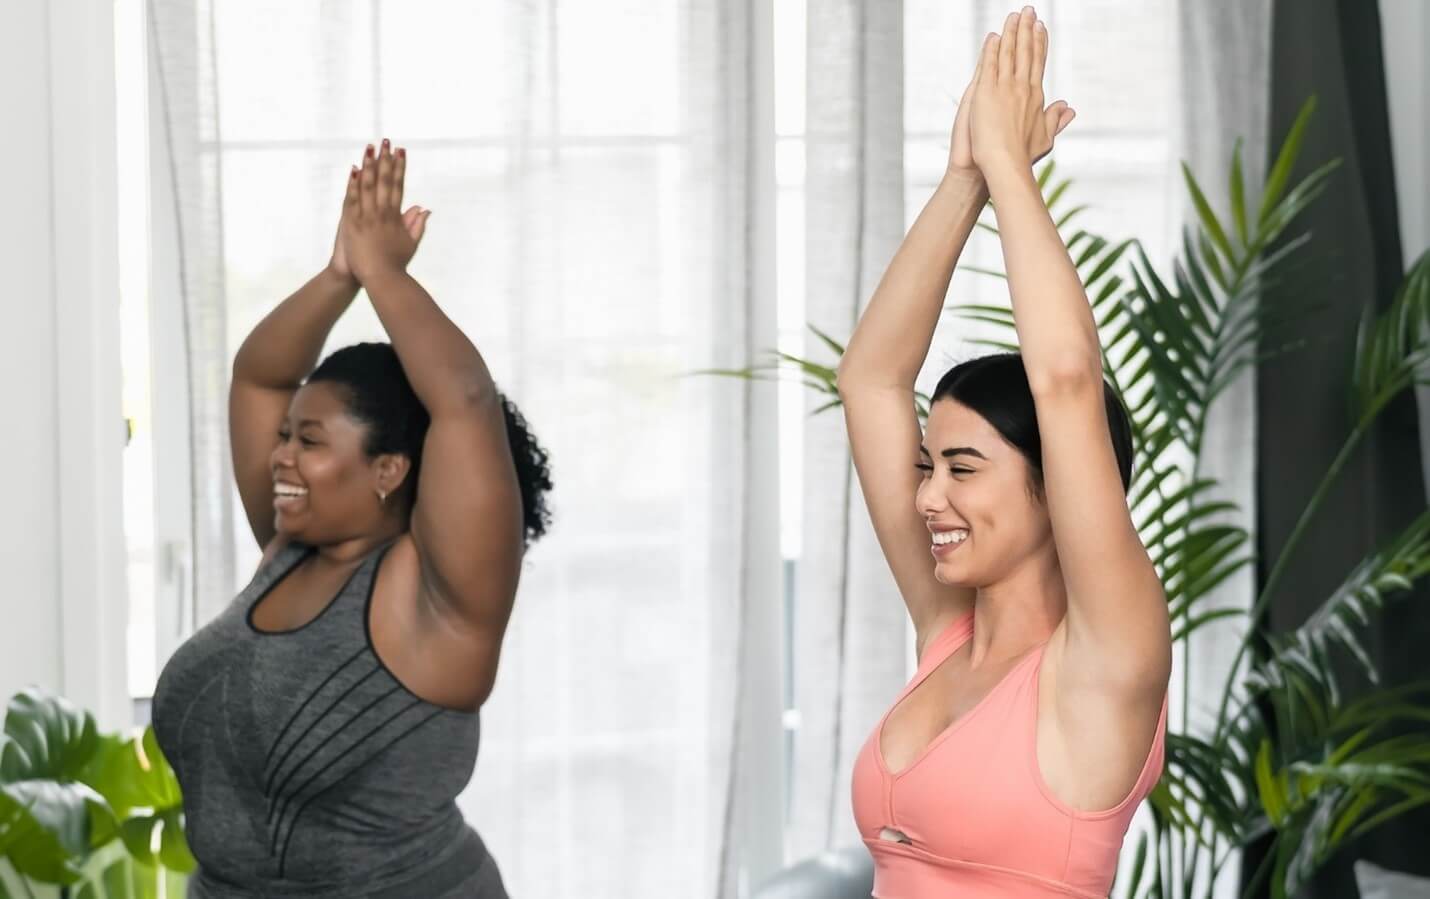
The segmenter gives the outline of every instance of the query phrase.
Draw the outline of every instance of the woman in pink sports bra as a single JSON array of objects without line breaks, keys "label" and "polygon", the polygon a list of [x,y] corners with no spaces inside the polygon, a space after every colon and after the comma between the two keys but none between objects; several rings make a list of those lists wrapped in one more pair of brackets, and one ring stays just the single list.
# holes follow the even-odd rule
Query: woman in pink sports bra
[{"label": "woman in pink sports bra", "polygon": [[[840,366],[838,382],[858,476],[880,541],[917,631],[918,670],[862,748],[853,768],[853,805],[858,828],[876,863],[875,895],[880,899],[1106,897],[1131,816],[1162,774],[1171,643],[1166,595],[1127,509],[1133,448],[1125,409],[1104,379],[1097,330],[1082,283],[1043,200],[1032,169],[1075,115],[1061,100],[1044,108],[1041,88],[1049,35],[1031,7],[1010,15],[1001,34],[989,34],[955,119],[947,174],[906,236],[861,319]],[[994,205],[1022,353],[973,358],[946,373],[937,386],[922,435],[911,398],[960,252],[990,195]]]}]

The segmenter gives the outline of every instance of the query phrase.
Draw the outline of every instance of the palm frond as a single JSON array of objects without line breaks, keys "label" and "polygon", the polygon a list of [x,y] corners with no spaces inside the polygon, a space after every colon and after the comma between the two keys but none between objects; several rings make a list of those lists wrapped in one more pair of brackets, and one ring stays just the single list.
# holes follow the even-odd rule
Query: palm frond
[{"label": "palm frond", "polygon": [[1351,410],[1355,420],[1364,421],[1375,416],[1396,394],[1414,384],[1430,381],[1430,251],[1426,251],[1412,267],[1391,305],[1382,315],[1373,319],[1368,309],[1359,328],[1350,389]]},{"label": "palm frond", "polygon": [[1272,637],[1273,652],[1267,660],[1253,667],[1243,682],[1250,697],[1261,691],[1286,689],[1288,677],[1295,675],[1318,684],[1333,706],[1340,703],[1342,692],[1332,661],[1333,650],[1339,648],[1353,657],[1372,684],[1378,682],[1379,675],[1357,634],[1384,605],[1388,597],[1411,590],[1415,582],[1430,572],[1430,511],[1426,511],[1387,544],[1365,557],[1316,611],[1298,628],[1284,637]]}]

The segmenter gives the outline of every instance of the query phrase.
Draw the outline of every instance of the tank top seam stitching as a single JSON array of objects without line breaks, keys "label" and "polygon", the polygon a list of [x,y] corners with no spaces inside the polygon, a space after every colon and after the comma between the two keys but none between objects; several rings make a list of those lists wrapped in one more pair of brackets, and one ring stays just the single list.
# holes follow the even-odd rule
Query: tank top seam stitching
[{"label": "tank top seam stitching", "polygon": [[[292,816],[279,864],[280,877],[286,865],[286,857],[299,820],[304,812],[318,799],[349,779],[381,756],[394,746],[437,717],[441,710],[437,709],[426,716],[377,750],[370,756],[331,784],[308,797]],[[376,730],[379,730],[417,705],[413,704],[391,718]]]},{"label": "tank top seam stitching", "polygon": [[360,657],[364,648],[360,648],[339,665],[315,688],[307,696],[285,723],[267,753],[263,764],[265,768],[273,760],[273,754],[303,711],[332,680],[336,676]]},{"label": "tank top seam stitching", "polygon": [[[283,819],[291,805],[293,799],[336,764],[344,758],[346,752],[331,760],[306,780],[288,796],[284,797],[277,807],[278,815],[270,841],[270,856],[278,851],[278,835],[283,831]],[[279,871],[281,877],[285,863],[287,848],[302,812],[314,801],[354,774],[380,754],[380,750],[328,786],[305,798],[289,820],[287,835],[284,839],[284,849],[279,861]],[[352,752],[363,742],[415,707],[415,703],[411,703],[392,715],[348,747],[347,752]],[[269,815],[274,813],[270,808]]]},{"label": "tank top seam stitching", "polygon": [[[391,687],[387,692],[383,693],[353,714],[340,724],[296,763],[278,783],[273,783],[273,778],[277,777],[294,749],[302,744],[302,737],[295,741],[279,763],[265,776],[266,788],[275,793],[281,792],[298,772],[337,736],[367,713],[371,709],[391,695],[397,689]],[[340,703],[370,677],[377,672],[375,668],[347,689],[304,733],[304,738]],[[270,796],[270,803],[274,800]]]},{"label": "tank top seam stitching", "polygon": [[1084,899],[1099,899],[1099,894],[1084,889],[1068,882],[1012,867],[943,856],[911,845],[862,837],[863,842],[873,855],[875,847],[906,857],[905,852],[914,852],[913,859],[928,864],[938,864],[951,868],[966,867],[1026,880]]}]

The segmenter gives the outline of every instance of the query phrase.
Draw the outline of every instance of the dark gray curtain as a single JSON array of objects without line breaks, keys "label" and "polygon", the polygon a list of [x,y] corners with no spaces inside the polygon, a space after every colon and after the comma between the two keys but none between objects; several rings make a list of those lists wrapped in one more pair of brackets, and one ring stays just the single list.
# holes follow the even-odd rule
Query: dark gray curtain
[{"label": "dark gray curtain", "polygon": [[[1262,582],[1309,498],[1351,429],[1346,399],[1356,326],[1366,306],[1381,311],[1391,302],[1403,272],[1390,144],[1378,5],[1374,0],[1274,0],[1271,51],[1269,133],[1272,154],[1309,94],[1318,96],[1318,111],[1305,140],[1300,173],[1337,156],[1344,161],[1328,189],[1295,230],[1314,235],[1296,270],[1268,290],[1271,302],[1324,303],[1324,309],[1308,313],[1293,329],[1308,345],[1261,365],[1258,371],[1258,535]],[[1269,626],[1278,633],[1300,626],[1368,552],[1396,535],[1426,506],[1414,396],[1407,392],[1385,414],[1345,471],[1316,522],[1302,542],[1269,610]],[[1301,895],[1307,899],[1356,897],[1351,865],[1359,857],[1402,871],[1430,876],[1430,808],[1423,808],[1368,835],[1331,862]],[[1398,595],[1366,631],[1365,644],[1389,685],[1426,676],[1430,637],[1430,599],[1423,585],[1416,593]],[[1243,866],[1245,879],[1265,854],[1252,851]]]}]

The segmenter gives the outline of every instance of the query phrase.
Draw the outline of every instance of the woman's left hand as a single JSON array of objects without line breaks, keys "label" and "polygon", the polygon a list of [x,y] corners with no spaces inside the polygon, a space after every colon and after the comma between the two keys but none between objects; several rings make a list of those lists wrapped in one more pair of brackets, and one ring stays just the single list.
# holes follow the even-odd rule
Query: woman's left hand
[{"label": "woman's left hand", "polygon": [[405,213],[401,211],[406,162],[405,150],[399,148],[394,154],[388,140],[384,139],[377,153],[370,145],[364,157],[362,168],[350,177],[344,206],[343,225],[339,235],[347,264],[360,284],[379,273],[405,270],[422,238],[430,211],[414,206]]},{"label": "woman's left hand", "polygon": [[1044,107],[1043,80],[1048,48],[1048,32],[1029,5],[1008,16],[1002,36],[990,34],[985,41],[975,79],[972,116],[969,129],[972,157],[985,176],[1000,167],[1028,168],[1052,150],[1055,137],[1070,123],[1075,114],[1062,100]]}]

